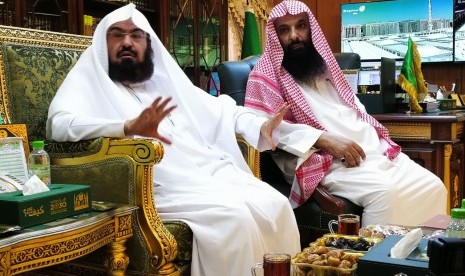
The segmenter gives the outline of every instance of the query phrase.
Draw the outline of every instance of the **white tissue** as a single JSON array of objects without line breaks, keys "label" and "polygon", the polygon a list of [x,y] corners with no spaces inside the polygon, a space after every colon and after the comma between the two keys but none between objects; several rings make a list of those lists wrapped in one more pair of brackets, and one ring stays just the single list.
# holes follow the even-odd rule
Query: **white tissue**
[{"label": "white tissue", "polygon": [[441,89],[439,89],[436,94],[436,99],[439,99],[437,100],[442,99],[444,98],[444,96],[442,92]]},{"label": "white tissue", "polygon": [[391,248],[391,258],[406,258],[418,245],[422,238],[423,234],[421,229],[420,228],[416,228],[407,233],[398,243]]},{"label": "white tissue", "polygon": [[30,195],[42,192],[50,191],[50,190],[45,183],[44,183],[35,175],[33,175],[23,186],[22,190],[22,194],[26,196],[26,195]]}]

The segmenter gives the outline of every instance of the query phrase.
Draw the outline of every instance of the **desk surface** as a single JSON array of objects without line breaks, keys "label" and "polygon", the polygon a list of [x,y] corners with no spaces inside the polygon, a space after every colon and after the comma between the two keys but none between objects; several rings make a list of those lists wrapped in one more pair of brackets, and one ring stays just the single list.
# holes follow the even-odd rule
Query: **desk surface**
[{"label": "desk surface", "polygon": [[0,275],[11,275],[33,270],[69,261],[87,254],[103,246],[112,242],[119,242],[124,243],[132,234],[132,213],[139,207],[127,205],[118,205],[113,209],[105,212],[93,211],[62,219],[52,222],[23,229],[13,233],[0,235]]},{"label": "desk surface", "polygon": [[430,122],[456,122],[465,121],[465,109],[458,110],[450,110],[437,112],[425,113],[392,113],[376,114],[372,114],[372,116],[381,122],[394,120],[397,121],[414,121],[423,122],[421,121]]},{"label": "desk surface", "polygon": [[387,128],[393,141],[401,146],[403,152],[407,154],[410,158],[435,174],[443,181],[448,193],[448,198],[446,210],[449,212],[451,208],[459,207],[463,197],[465,172],[463,164],[465,157],[465,109],[458,109],[454,110],[414,114],[396,113],[376,114],[372,116]]}]

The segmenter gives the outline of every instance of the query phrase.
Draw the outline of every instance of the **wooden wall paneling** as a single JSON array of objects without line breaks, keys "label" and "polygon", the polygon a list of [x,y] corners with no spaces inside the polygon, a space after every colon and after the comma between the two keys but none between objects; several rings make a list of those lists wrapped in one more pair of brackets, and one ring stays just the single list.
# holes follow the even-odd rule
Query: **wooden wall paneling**
[{"label": "wooden wall paneling", "polygon": [[319,0],[316,4],[316,17],[328,42],[330,47],[333,52],[340,52],[340,46],[341,42],[340,35],[341,31],[340,24],[341,26],[340,5],[345,0],[334,0],[330,1],[324,0]]},{"label": "wooden wall paneling", "polygon": [[228,18],[229,18],[228,13],[228,5],[223,5],[222,3],[222,10],[221,14],[222,14],[220,22],[220,57],[222,57],[222,60],[229,60],[230,57],[228,55],[229,51],[228,38],[228,25],[229,27]]},{"label": "wooden wall paneling", "polygon": [[158,9],[159,13],[160,16],[157,17],[157,21],[156,25],[158,25],[159,29],[157,34],[159,38],[165,46],[169,49],[170,47],[170,31],[169,33],[170,26],[169,21],[170,23],[170,5],[169,0],[160,0],[162,1],[158,1],[158,5],[156,8]]},{"label": "wooden wall paneling", "polygon": [[465,93],[465,83],[463,83],[465,80],[464,69],[465,63],[455,63],[449,62],[447,63],[432,63],[422,64],[422,70],[424,77],[427,82],[440,85],[445,85],[446,89],[450,89],[453,82],[457,82],[456,91],[461,94]]},{"label": "wooden wall paneling", "polygon": [[72,34],[79,34],[79,22],[81,22],[78,18],[78,7],[77,0],[68,0],[68,32]]},{"label": "wooden wall paneling", "polygon": [[78,24],[77,29],[78,30],[77,34],[84,34],[84,22],[83,15],[87,14],[85,11],[84,6],[84,2],[80,0],[75,0],[75,3],[72,4],[74,9],[76,10],[76,16]]},{"label": "wooden wall paneling", "polygon": [[15,1],[15,11],[14,18],[15,16],[14,22],[15,26],[25,27],[26,7],[26,5],[25,0],[18,0],[20,1]]},{"label": "wooden wall paneling", "polygon": [[[300,1],[305,3],[311,9],[314,14],[316,9],[316,4],[317,0],[300,0]],[[276,5],[283,1],[284,0],[273,0],[271,1],[273,5],[274,6],[270,6],[270,9],[274,7]]]},{"label": "wooden wall paneling", "polygon": [[315,16],[316,16],[316,10],[317,4],[317,0],[304,0],[306,1],[301,1],[303,2],[307,5]]}]

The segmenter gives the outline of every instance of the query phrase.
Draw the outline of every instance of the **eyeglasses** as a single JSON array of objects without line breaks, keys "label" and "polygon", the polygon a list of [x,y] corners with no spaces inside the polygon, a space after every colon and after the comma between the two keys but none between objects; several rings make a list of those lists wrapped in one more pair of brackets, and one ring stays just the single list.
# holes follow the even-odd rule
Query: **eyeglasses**
[{"label": "eyeglasses", "polygon": [[128,33],[127,32],[123,32],[119,30],[112,30],[107,33],[109,38],[115,40],[120,41],[124,40],[126,36],[128,36],[133,40],[139,42],[146,38],[148,36],[147,35],[144,31],[140,30],[136,30]]}]

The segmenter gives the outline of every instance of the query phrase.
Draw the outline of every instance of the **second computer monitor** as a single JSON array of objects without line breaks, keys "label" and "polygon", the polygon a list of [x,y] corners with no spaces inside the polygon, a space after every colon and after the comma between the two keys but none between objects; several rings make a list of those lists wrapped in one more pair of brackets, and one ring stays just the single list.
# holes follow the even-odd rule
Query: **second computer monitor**
[{"label": "second computer monitor", "polygon": [[395,97],[396,89],[396,60],[389,58],[383,57],[381,58],[380,79],[380,92],[383,98],[383,107],[384,113],[395,112],[396,110],[396,101]]}]

